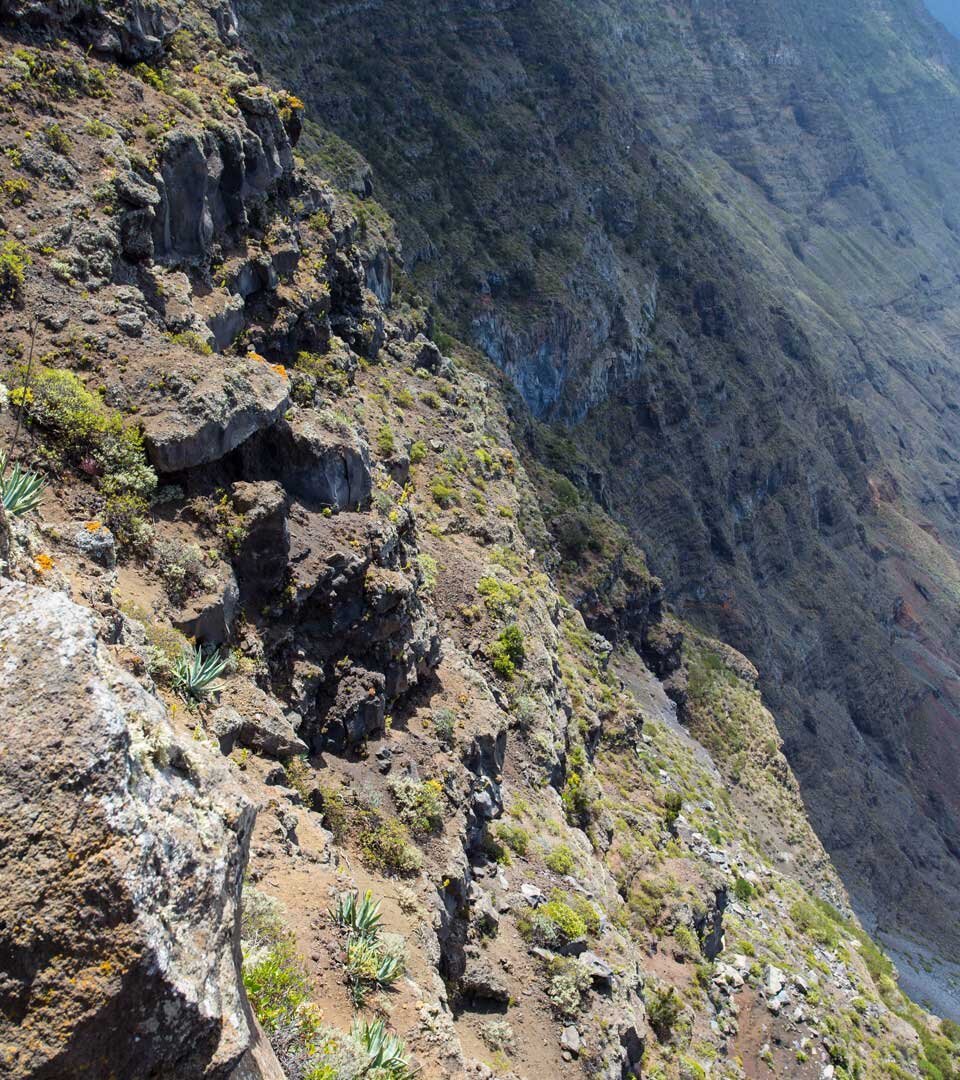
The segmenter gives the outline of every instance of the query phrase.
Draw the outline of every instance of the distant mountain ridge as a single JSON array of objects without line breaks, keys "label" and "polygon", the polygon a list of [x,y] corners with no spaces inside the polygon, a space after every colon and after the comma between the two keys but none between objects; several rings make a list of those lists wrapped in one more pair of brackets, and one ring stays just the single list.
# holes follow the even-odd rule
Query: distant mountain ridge
[{"label": "distant mountain ridge", "polygon": [[960,38],[960,7],[955,0],[926,0],[929,11],[948,29]]}]

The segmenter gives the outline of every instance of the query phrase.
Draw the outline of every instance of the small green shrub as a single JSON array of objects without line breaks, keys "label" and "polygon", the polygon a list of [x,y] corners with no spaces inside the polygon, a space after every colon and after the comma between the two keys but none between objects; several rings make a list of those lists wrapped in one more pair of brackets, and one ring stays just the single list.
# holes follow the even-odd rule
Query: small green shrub
[{"label": "small green shrub", "polygon": [[556,947],[587,937],[587,926],[583,918],[563,900],[552,899],[533,911],[526,926],[527,935],[537,944],[547,947]]},{"label": "small green shrub", "polygon": [[379,428],[376,437],[376,446],[379,453],[384,457],[388,457],[394,453],[396,447],[396,443],[394,433],[389,425],[385,424]]},{"label": "small green shrub", "polygon": [[419,568],[423,589],[427,592],[432,592],[436,585],[439,569],[439,564],[435,558],[426,553],[419,553],[416,559],[418,570]]},{"label": "small green shrub", "polygon": [[525,658],[524,638],[522,632],[516,624],[510,624],[501,631],[496,639],[488,648],[487,653],[494,671],[504,679],[511,679],[522,664]]},{"label": "small green shrub", "polygon": [[114,128],[102,121],[96,118],[91,118],[84,124],[84,132],[99,140],[104,140],[112,137],[117,133]]},{"label": "small green shrub", "polygon": [[477,582],[477,591],[483,597],[485,605],[492,614],[502,617],[518,605],[522,597],[521,587],[492,575],[486,575]]},{"label": "small green shrub", "polygon": [[683,1004],[682,1000],[674,987],[663,988],[652,987],[645,991],[644,997],[647,1010],[648,1020],[659,1041],[666,1042],[671,1038],[674,1029],[683,1011]]},{"label": "small green shrub", "polygon": [[411,445],[409,457],[411,465],[415,465],[419,464],[426,459],[428,452],[426,444],[422,440],[417,440]]},{"label": "small green shrub", "polygon": [[734,893],[738,901],[745,904],[751,900],[755,891],[753,886],[747,879],[737,876],[734,887]]},{"label": "small green shrub", "polygon": [[163,76],[157,70],[143,62],[138,62],[132,69],[135,76],[147,85],[156,90],[162,92],[165,88],[165,82]]},{"label": "small green shrub", "polygon": [[217,651],[206,653],[199,647],[187,654],[179,656],[174,664],[172,676],[172,685],[186,700],[194,702],[203,701],[222,687],[215,680],[223,672],[228,660]]},{"label": "small green shrub", "polygon": [[820,944],[830,948],[835,948],[839,942],[839,926],[822,911],[811,901],[802,900],[792,905],[790,913],[794,921],[802,931],[808,934]]},{"label": "small green shrub", "polygon": [[14,240],[7,240],[0,247],[0,305],[15,305],[22,302],[27,268],[31,262],[30,257],[23,245]]},{"label": "small green shrub", "polygon": [[439,780],[434,779],[418,782],[407,776],[390,781],[389,788],[397,806],[400,819],[417,835],[426,835],[438,831],[442,825],[444,816],[443,787]]},{"label": "small green shrub", "polygon": [[394,953],[387,952],[377,937],[349,936],[347,944],[345,970],[353,1001],[356,1007],[362,1006],[371,990],[388,988],[403,973],[404,965],[402,956]]},{"label": "small green shrub", "polygon": [[551,489],[562,507],[567,508],[576,507],[580,501],[580,495],[578,489],[566,476],[558,475],[552,478],[550,482]]},{"label": "small green shrub", "polygon": [[359,892],[340,893],[330,914],[337,926],[355,936],[375,939],[381,931],[382,918],[380,911],[380,901],[375,900],[371,891],[367,890],[361,898]]},{"label": "small green shrub", "polygon": [[314,773],[306,756],[296,756],[291,758],[283,764],[288,786],[299,794],[305,805],[309,805],[311,798],[311,783]]},{"label": "small green shrub", "polygon": [[579,761],[571,754],[570,766],[572,766],[561,792],[561,799],[568,823],[576,827],[588,830],[600,808],[602,796],[597,781],[585,759]]},{"label": "small green shrub", "polygon": [[316,385],[324,389],[329,393],[341,396],[348,390],[353,381],[356,368],[356,359],[344,348],[334,348],[327,354],[315,354],[303,351],[299,352],[294,367],[306,376]]},{"label": "small green shrub", "polygon": [[698,938],[688,926],[681,924],[674,929],[673,935],[677,946],[676,951],[678,958],[695,959],[701,955],[700,944]]},{"label": "small green shrub", "polygon": [[244,966],[243,980],[249,1001],[261,1025],[269,1035],[286,1027],[301,1027],[303,1007],[310,1001],[309,981],[304,965],[297,955],[292,940],[280,940],[258,957],[254,963]]},{"label": "small green shrub", "polygon": [[452,709],[445,707],[433,710],[431,717],[438,740],[445,746],[451,746],[454,740],[456,715]]},{"label": "small green shrub", "polygon": [[582,1009],[585,995],[591,990],[592,978],[584,966],[572,958],[556,957],[549,960],[548,971],[549,979],[547,995],[556,1013],[564,1020],[573,1020]]},{"label": "small green shrub", "polygon": [[3,181],[2,188],[4,193],[13,206],[20,207],[26,204],[32,197],[32,187],[28,182],[21,178],[16,178]]},{"label": "small green shrub", "polygon": [[453,485],[451,476],[446,473],[440,473],[432,480],[429,486],[429,490],[432,498],[441,508],[446,508],[458,501],[457,488]]},{"label": "small green shrub", "polygon": [[[406,1045],[399,1037],[387,1033],[383,1020],[378,1019],[371,1022],[364,1019],[359,1019],[354,1022],[351,1034],[353,1041],[364,1050],[367,1060],[361,1071],[356,1074],[357,1078],[367,1075],[385,1080],[412,1080],[413,1075],[406,1060]],[[320,1076],[316,1080],[340,1080],[335,1074],[328,1077]]]},{"label": "small green shrub", "polygon": [[510,851],[519,856],[524,856],[529,852],[530,840],[529,833],[521,826],[508,823],[500,823],[495,826],[494,833],[497,839],[503,843]]},{"label": "small green shrub", "polygon": [[387,875],[407,876],[417,873],[422,865],[422,856],[415,846],[411,844],[406,828],[399,820],[368,812],[360,828],[358,837],[361,859],[367,868]]},{"label": "small green shrub", "polygon": [[351,813],[346,799],[340,791],[320,785],[319,794],[320,810],[324,826],[330,831],[337,843],[343,843],[347,835],[351,821]]},{"label": "small green shrub", "polygon": [[58,153],[64,155],[68,154],[72,146],[72,142],[69,136],[63,130],[58,123],[52,122],[43,127],[43,136],[44,140],[51,149]]},{"label": "small green shrub", "polygon": [[166,335],[171,342],[194,353],[204,356],[212,355],[213,351],[212,346],[195,331],[183,331],[176,333],[170,333]]},{"label": "small green shrub", "polygon": [[504,1020],[491,1020],[482,1024],[479,1032],[481,1038],[487,1047],[496,1052],[511,1054],[515,1051],[515,1034],[510,1024]]},{"label": "small green shrub", "polygon": [[570,874],[574,868],[575,862],[573,854],[568,846],[564,845],[559,845],[546,854],[544,861],[548,868],[555,873],[563,875]]},{"label": "small green shrub", "polygon": [[664,821],[668,828],[672,830],[681,812],[683,804],[682,796],[676,792],[668,792],[664,800]]},{"label": "small green shrub", "polygon": [[0,502],[8,513],[15,517],[21,516],[36,508],[41,499],[46,482],[37,472],[23,470],[19,463],[15,464],[8,476],[6,453],[0,451]]}]

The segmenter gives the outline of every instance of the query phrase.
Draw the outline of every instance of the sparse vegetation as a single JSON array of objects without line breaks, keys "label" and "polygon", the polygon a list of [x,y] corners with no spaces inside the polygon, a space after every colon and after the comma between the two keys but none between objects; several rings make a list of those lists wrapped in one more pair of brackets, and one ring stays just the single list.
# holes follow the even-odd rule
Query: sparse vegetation
[{"label": "sparse vegetation", "polygon": [[401,821],[408,826],[415,835],[426,835],[436,832],[442,826],[444,810],[443,788],[439,780],[433,779],[419,782],[407,777],[393,779],[390,783],[390,790],[396,803]]},{"label": "sparse vegetation", "polygon": [[355,1007],[362,1006],[371,991],[387,989],[403,972],[405,964],[402,939],[383,933],[380,905],[369,890],[361,897],[358,892],[339,894],[331,913],[334,923],[347,934],[344,969]]},{"label": "sparse vegetation", "polygon": [[407,876],[418,872],[422,865],[422,855],[410,841],[407,830],[399,820],[369,812],[360,826],[358,838],[361,858],[369,869],[388,875]]},{"label": "sparse vegetation", "polygon": [[121,546],[134,546],[144,541],[146,534],[145,514],[157,483],[156,473],[146,462],[142,435],[138,428],[124,423],[119,413],[106,409],[73,372],[41,365],[32,371],[29,383],[10,392],[11,403],[22,411],[27,426],[37,429],[43,438],[40,451],[56,468],[69,464],[97,480],[104,499],[104,519]]},{"label": "sparse vegetation", "polygon": [[592,980],[588,971],[574,959],[557,956],[551,959],[548,965],[548,986],[547,995],[558,1016],[567,1021],[575,1019],[583,1007],[585,997],[591,988]]},{"label": "sparse vegetation", "polygon": [[411,1080],[405,1044],[396,1036],[389,1034],[382,1020],[369,1021],[358,1019],[347,1035],[323,1025],[321,1012],[312,999],[313,984],[291,934],[284,928],[281,906],[255,890],[245,889],[242,932],[244,984],[251,1006],[289,1080],[360,1080],[364,1077],[386,1080]]}]

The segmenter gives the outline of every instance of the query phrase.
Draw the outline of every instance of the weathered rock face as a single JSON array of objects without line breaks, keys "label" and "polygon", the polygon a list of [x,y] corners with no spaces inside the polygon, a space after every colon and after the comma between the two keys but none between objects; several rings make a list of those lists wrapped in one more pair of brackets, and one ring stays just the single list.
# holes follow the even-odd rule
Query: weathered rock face
[{"label": "weathered rock face", "polygon": [[339,748],[355,746],[383,730],[387,708],[427,677],[439,660],[440,642],[435,615],[424,606],[414,577],[403,569],[416,550],[411,520],[404,516],[397,523],[373,522],[347,512],[328,519],[295,505],[291,517],[291,587],[293,596],[289,618],[296,631],[297,655],[290,655],[287,631],[280,640],[281,656],[286,654],[293,682],[300,689],[296,704],[306,723],[300,734],[318,749],[324,746]]},{"label": "weathered rock face", "polygon": [[169,1076],[227,1078],[243,1060],[247,1078],[262,1075],[245,1057],[254,1036],[239,978],[237,923],[240,888],[254,813],[224,768],[206,748],[176,738],[161,705],[115,665],[94,634],[93,616],[57,593],[8,582],[0,588],[0,643],[4,691],[0,707],[0,1070],[7,1077],[123,1076],[129,1078]]},{"label": "weathered rock face", "polygon": [[189,127],[171,132],[163,148],[160,167],[159,200],[153,225],[154,248],[157,259],[175,264],[206,258],[215,239],[230,230],[241,230],[248,224],[247,205],[261,200],[282,179],[293,170],[292,147],[271,99],[246,94],[239,97],[246,127],[245,138],[236,127],[215,132],[199,132]]},{"label": "weathered rock face", "polygon": [[121,5],[110,5],[98,2],[88,3],[83,0],[3,0],[0,9],[4,15],[48,26],[67,27],[79,33],[90,48],[130,63],[155,59],[179,25],[174,7],[152,0],[137,0]]}]

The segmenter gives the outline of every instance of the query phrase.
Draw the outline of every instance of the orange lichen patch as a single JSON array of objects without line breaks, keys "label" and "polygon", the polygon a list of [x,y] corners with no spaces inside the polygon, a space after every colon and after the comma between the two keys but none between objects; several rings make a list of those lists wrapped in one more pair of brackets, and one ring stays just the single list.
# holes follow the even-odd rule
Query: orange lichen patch
[{"label": "orange lichen patch", "polygon": [[250,359],[262,363],[267,363],[266,358],[260,354],[256,352],[251,350],[246,355],[247,359]]},{"label": "orange lichen patch", "polygon": [[55,564],[51,556],[45,553],[39,553],[34,560],[34,568],[39,575],[52,569]]},{"label": "orange lichen patch", "polygon": [[281,364],[270,365],[273,370],[284,379],[288,379],[287,371],[285,366]]},{"label": "orange lichen patch", "polygon": [[84,528],[89,532],[94,533],[98,531],[102,528],[102,523],[98,521],[89,521],[84,524]]}]

